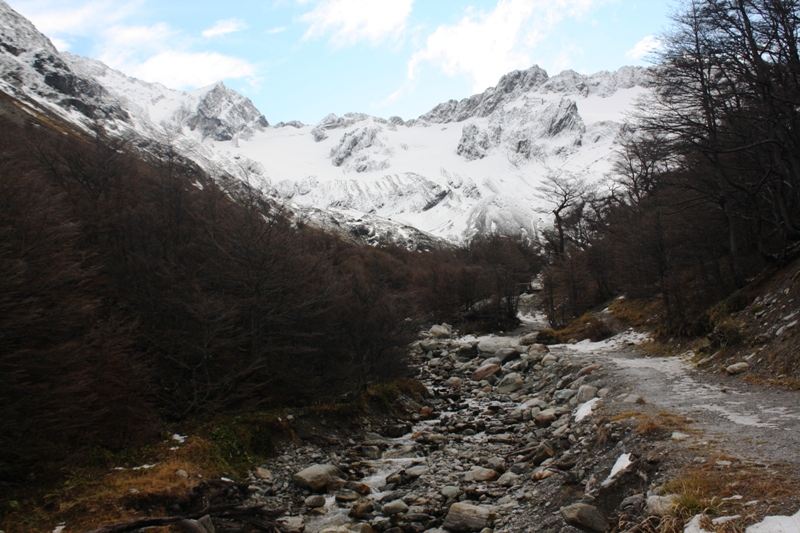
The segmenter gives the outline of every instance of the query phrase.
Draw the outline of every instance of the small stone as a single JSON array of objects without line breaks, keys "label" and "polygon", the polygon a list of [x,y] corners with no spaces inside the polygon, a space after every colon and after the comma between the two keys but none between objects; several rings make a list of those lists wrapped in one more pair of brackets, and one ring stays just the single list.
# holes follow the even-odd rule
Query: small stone
[{"label": "small stone", "polygon": [[350,517],[358,519],[366,519],[375,509],[374,502],[367,500],[360,500],[354,504],[349,513],[348,513]]},{"label": "small stone", "polygon": [[283,528],[287,533],[302,533],[305,529],[304,520],[300,517],[290,516],[292,517],[282,517],[277,520],[282,524]]},{"label": "small stone", "polygon": [[677,495],[662,496],[654,495],[647,498],[647,508],[649,513],[658,516],[665,516],[671,513],[677,503]]},{"label": "small stone", "polygon": [[182,469],[180,469],[175,472],[175,475],[181,478],[186,479],[189,477],[187,471]]},{"label": "small stone", "polygon": [[459,497],[462,493],[462,492],[458,487],[454,486],[446,486],[441,489],[442,495],[446,498],[451,499],[455,499]]},{"label": "small stone", "polygon": [[633,394],[629,394],[625,396],[625,397],[622,401],[623,403],[630,404],[644,403],[642,399],[639,395]]},{"label": "small stone", "polygon": [[406,469],[405,473],[409,476],[413,478],[417,478],[428,473],[428,468],[423,465],[419,465]]},{"label": "small stone", "polygon": [[578,376],[583,376],[588,375],[595,371],[600,369],[602,367],[601,366],[597,364],[592,364],[594,365],[590,365],[583,368],[578,372]]},{"label": "small stone", "polygon": [[501,370],[501,366],[497,364],[485,364],[480,367],[473,373],[472,378],[475,381],[481,381],[491,375],[495,374]]},{"label": "small stone", "polygon": [[360,499],[360,495],[356,492],[351,490],[344,489],[336,492],[335,496],[336,502],[342,502],[346,503],[358,501]]},{"label": "small stone", "polygon": [[313,495],[308,497],[304,501],[305,505],[310,508],[315,508],[324,507],[326,503],[326,498],[321,495]]},{"label": "small stone", "polygon": [[255,476],[260,479],[267,481],[271,481],[273,477],[271,471],[267,469],[262,467],[258,467],[255,471]]},{"label": "small stone", "polygon": [[546,367],[552,366],[554,364],[558,361],[558,358],[552,354],[549,353],[543,357],[541,361],[541,364]]},{"label": "small stone", "polygon": [[675,441],[680,442],[687,440],[690,436],[687,434],[680,432],[677,431],[672,433],[671,438],[671,439]]},{"label": "small stone", "polygon": [[383,512],[388,515],[398,514],[407,512],[410,508],[408,506],[403,500],[399,499],[388,503],[383,506]]},{"label": "small stone", "polygon": [[542,411],[533,417],[537,426],[542,427],[546,427],[550,425],[557,417],[555,409],[551,408]]},{"label": "small stone", "polygon": [[577,503],[561,509],[560,512],[567,524],[587,532],[594,533],[603,533],[607,530],[608,523],[596,507],[587,504]]},{"label": "small stone", "polygon": [[432,337],[437,338],[447,338],[451,336],[452,332],[451,328],[446,325],[435,325],[430,328],[429,332]]},{"label": "small stone", "polygon": [[504,487],[511,487],[519,480],[520,476],[511,472],[506,472],[498,479],[497,484]]},{"label": "small stone", "polygon": [[749,364],[745,362],[741,362],[729,366],[726,368],[726,372],[731,375],[739,374],[744,372],[749,369]]},{"label": "small stone", "polygon": [[380,459],[382,454],[380,448],[377,446],[362,446],[362,454],[365,458],[375,460]]},{"label": "small stone", "polygon": [[465,474],[464,480],[468,482],[473,481],[483,482],[496,480],[500,475],[497,471],[490,469],[479,467],[473,467],[470,471]]},{"label": "small stone", "polygon": [[598,389],[596,387],[588,385],[582,385],[578,390],[576,397],[578,403],[584,403],[596,397]]},{"label": "small stone", "polygon": [[444,382],[445,387],[446,386],[452,388],[456,388],[460,387],[463,383],[463,381],[460,377],[453,376],[449,378]]},{"label": "small stone", "polygon": [[504,394],[510,393],[520,389],[523,385],[524,381],[521,375],[517,373],[512,373],[505,376],[497,385],[497,389],[499,393]]},{"label": "small stone", "polygon": [[526,335],[520,338],[519,343],[521,346],[529,346],[536,343],[538,336],[538,332],[534,332]]}]

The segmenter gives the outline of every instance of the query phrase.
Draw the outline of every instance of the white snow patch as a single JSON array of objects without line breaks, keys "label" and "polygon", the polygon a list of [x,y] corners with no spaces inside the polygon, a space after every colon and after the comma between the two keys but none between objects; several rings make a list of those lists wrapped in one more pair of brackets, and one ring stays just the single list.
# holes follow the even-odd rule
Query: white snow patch
[{"label": "white snow patch", "polygon": [[683,533],[711,533],[701,527],[700,524],[703,515],[696,515],[686,526]]},{"label": "white snow patch", "polygon": [[792,516],[774,516],[766,517],[762,522],[753,525],[747,528],[745,533],[800,533],[800,511]]},{"label": "white snow patch", "polygon": [[630,453],[625,453],[620,456],[615,463],[607,479],[603,481],[602,486],[606,486],[610,484],[616,476],[623,472],[630,466],[633,464]]},{"label": "white snow patch", "polygon": [[172,435],[172,439],[181,443],[184,443],[187,437],[176,433]]},{"label": "white snow patch", "polygon": [[608,352],[618,350],[627,345],[638,345],[651,339],[648,334],[637,332],[632,330],[628,330],[603,341],[593,342],[587,339],[575,344],[562,344],[556,346],[580,353],[587,353]]},{"label": "white snow patch", "polygon": [[155,464],[145,464],[140,466],[134,467],[131,469],[134,470],[151,469],[157,465],[157,463]]},{"label": "white snow patch", "polygon": [[576,411],[575,416],[575,421],[579,422],[583,420],[591,415],[595,406],[600,402],[600,398],[595,398],[580,405]]},{"label": "white snow patch", "polygon": [[66,526],[67,525],[62,523],[54,528],[53,533],[62,533],[64,530]]}]

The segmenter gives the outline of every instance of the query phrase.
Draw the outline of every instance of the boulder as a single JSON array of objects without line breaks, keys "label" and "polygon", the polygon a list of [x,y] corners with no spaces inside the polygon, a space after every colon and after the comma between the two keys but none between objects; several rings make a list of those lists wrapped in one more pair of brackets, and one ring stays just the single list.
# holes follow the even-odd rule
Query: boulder
[{"label": "boulder", "polygon": [[583,368],[578,372],[578,376],[583,376],[588,375],[595,371],[600,369],[602,367],[601,366],[597,364],[592,364],[594,365],[590,365]]},{"label": "boulder", "polygon": [[552,354],[551,353],[547,353],[542,359],[541,361],[542,365],[546,367],[551,366],[556,363],[558,362],[558,358]]},{"label": "boulder", "polygon": [[592,533],[603,533],[606,531],[608,524],[606,520],[597,508],[588,504],[579,503],[560,509],[560,512],[565,521],[570,525],[579,529]]},{"label": "boulder", "polygon": [[524,381],[521,375],[517,373],[512,373],[507,375],[497,384],[497,388],[498,392],[505,394],[519,390],[524,385]]},{"label": "boulder", "polygon": [[272,475],[271,471],[267,469],[262,467],[258,467],[255,471],[255,476],[260,479],[268,482],[272,480]]},{"label": "boulder", "polygon": [[495,374],[501,370],[501,367],[497,364],[485,364],[480,367],[473,373],[472,378],[475,381],[480,381],[486,378],[487,376]]},{"label": "boulder", "polygon": [[419,344],[421,349],[425,352],[431,352],[439,347],[438,343],[435,340],[428,339],[422,340]]},{"label": "boulder", "polygon": [[741,362],[729,366],[726,368],[726,372],[731,375],[739,374],[744,372],[749,369],[749,364],[745,362]]},{"label": "boulder", "polygon": [[444,324],[442,325],[435,325],[430,328],[429,332],[432,337],[437,338],[449,338],[452,333],[450,326]]},{"label": "boulder", "polygon": [[290,533],[301,533],[305,530],[305,526],[303,518],[295,516],[291,516],[289,517],[282,517],[277,520],[282,526],[283,531]]},{"label": "boulder", "polygon": [[652,495],[647,498],[647,509],[650,514],[660,516],[665,516],[671,513],[673,509],[677,506],[677,495],[670,495],[664,496]]},{"label": "boulder", "polygon": [[458,532],[481,531],[482,529],[492,527],[494,520],[496,514],[494,510],[488,507],[475,505],[463,502],[459,502],[452,505],[446,517],[442,527],[448,530]]},{"label": "boulder", "polygon": [[328,464],[325,465],[315,464],[297,473],[293,477],[293,481],[302,488],[306,488],[314,492],[319,491],[326,487],[328,481],[334,478],[342,476],[342,472],[336,466]]},{"label": "boulder", "polygon": [[506,337],[490,337],[480,341],[477,346],[479,353],[490,354],[495,354],[499,350],[506,348],[510,348],[511,344],[511,340]]},{"label": "boulder", "polygon": [[528,354],[535,355],[539,355],[543,356],[550,352],[549,348],[545,345],[539,343],[531,345],[528,349]]},{"label": "boulder", "polygon": [[374,510],[374,504],[371,500],[363,499],[354,504],[350,511],[348,513],[350,517],[358,519],[364,519],[368,517]]},{"label": "boulder", "polygon": [[481,467],[473,467],[470,471],[465,474],[464,481],[469,482],[475,481],[480,482],[493,481],[497,479],[501,476],[497,471]]},{"label": "boulder", "polygon": [[522,346],[529,346],[535,344],[537,340],[538,336],[538,332],[534,332],[526,335],[519,339],[519,344]]}]

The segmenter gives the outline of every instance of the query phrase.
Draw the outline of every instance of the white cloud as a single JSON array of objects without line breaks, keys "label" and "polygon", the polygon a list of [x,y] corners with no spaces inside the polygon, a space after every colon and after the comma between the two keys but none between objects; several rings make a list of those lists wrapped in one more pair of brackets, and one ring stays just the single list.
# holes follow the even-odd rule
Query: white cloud
[{"label": "white cloud", "polygon": [[202,35],[207,38],[222,36],[240,31],[248,28],[242,19],[235,19],[218,20],[213,27],[203,31]]},{"label": "white cloud", "polygon": [[639,60],[647,56],[647,55],[661,47],[661,42],[653,35],[648,35],[641,40],[631,49],[624,54],[627,58]]},{"label": "white cloud", "polygon": [[142,4],[142,0],[129,0],[125,1],[111,0],[94,0],[90,1],[80,0],[24,0],[14,4],[14,9],[32,21],[39,31],[49,36],[70,35],[91,35],[99,29],[103,29],[120,22],[138,10]]},{"label": "white cloud", "polygon": [[187,89],[209,85],[223,79],[229,79],[254,78],[256,74],[255,67],[243,59],[212,52],[201,52],[197,53],[168,50],[150,57],[143,62],[132,67],[131,74],[142,79],[162,83],[169,87],[177,89]]},{"label": "white cloud", "polygon": [[400,36],[406,28],[406,23],[411,11],[414,0],[323,0],[311,11],[301,16],[300,20],[310,25],[303,38],[311,38],[331,34],[331,42],[337,46],[351,45],[361,41],[367,41],[374,45],[379,44],[387,38]]},{"label": "white cloud", "polygon": [[473,79],[473,90],[479,92],[495,84],[502,75],[513,70],[531,67],[531,54],[541,42],[549,36],[552,29],[564,19],[581,17],[607,0],[500,0],[491,12],[471,11],[456,25],[441,25],[428,37],[425,47],[414,54],[408,64],[408,79],[413,82],[425,61],[438,66],[447,76],[465,75]]},{"label": "white cloud", "polygon": [[62,39],[53,37],[49,39],[59,52],[63,52],[69,50],[70,46],[70,43]]},{"label": "white cloud", "polygon": [[266,34],[271,35],[278,34],[286,31],[288,28],[284,26],[279,26],[281,27],[277,27],[266,30],[265,31]]}]

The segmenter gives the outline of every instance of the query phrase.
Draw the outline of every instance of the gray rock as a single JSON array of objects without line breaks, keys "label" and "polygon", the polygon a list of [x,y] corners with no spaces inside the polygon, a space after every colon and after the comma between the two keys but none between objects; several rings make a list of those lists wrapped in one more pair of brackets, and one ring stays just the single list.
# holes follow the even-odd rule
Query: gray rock
[{"label": "gray rock", "polygon": [[413,478],[419,477],[428,473],[428,468],[423,465],[419,465],[406,469],[406,474]]},{"label": "gray rock", "polygon": [[647,498],[647,508],[649,513],[658,516],[665,516],[671,513],[677,503],[677,495],[662,496],[654,495]]},{"label": "gray rock", "polygon": [[743,373],[749,369],[749,364],[745,362],[741,362],[729,366],[725,369],[727,373],[733,375]]},{"label": "gray rock", "polygon": [[519,480],[520,476],[511,472],[506,472],[497,480],[497,484],[504,487],[511,487]]},{"label": "gray rock", "polygon": [[380,448],[377,446],[362,446],[362,455],[369,459],[375,460],[380,459],[382,454]]},{"label": "gray rock", "polygon": [[596,397],[598,389],[596,387],[588,385],[581,385],[578,391],[576,398],[578,403],[584,403]]},{"label": "gray rock", "polygon": [[587,504],[577,503],[561,509],[560,512],[567,524],[587,532],[594,533],[603,533],[606,531],[608,524],[606,520],[596,507]]},{"label": "gray rock", "polygon": [[523,387],[524,381],[521,375],[517,373],[513,373],[506,375],[497,385],[497,391],[503,394],[513,392]]},{"label": "gray rock", "polygon": [[324,507],[326,503],[326,498],[321,495],[313,495],[306,498],[304,502],[307,507],[311,508],[315,508]]},{"label": "gray rock", "polygon": [[571,389],[563,389],[558,391],[554,394],[554,398],[562,402],[570,399],[575,395],[575,391]]},{"label": "gray rock", "polygon": [[536,415],[535,415],[534,419],[537,425],[541,427],[546,427],[550,425],[557,417],[555,409],[551,408],[542,411]]},{"label": "gray rock", "polygon": [[441,489],[442,495],[446,498],[451,499],[455,499],[459,497],[463,492],[457,487],[453,486],[446,486]]},{"label": "gray rock", "polygon": [[324,465],[315,464],[299,472],[293,476],[294,482],[301,487],[316,492],[324,488],[329,480],[338,477],[342,476],[342,472],[336,466],[328,464]]},{"label": "gray rock", "polygon": [[519,356],[519,352],[516,349],[508,347],[510,348],[502,348],[495,352],[495,357],[499,359],[503,363]]},{"label": "gray rock", "polygon": [[451,336],[452,332],[450,326],[444,324],[442,325],[435,325],[431,327],[429,331],[430,335],[436,338],[447,338]]},{"label": "gray rock", "polygon": [[289,533],[301,533],[305,530],[305,526],[303,518],[296,516],[292,516],[288,517],[282,517],[277,520],[283,525],[283,530]]},{"label": "gray rock", "polygon": [[488,507],[459,502],[452,505],[447,515],[443,524],[443,528],[453,531],[458,532],[479,531],[488,527],[492,527],[496,514],[494,510]]},{"label": "gray rock", "polygon": [[551,353],[547,353],[542,359],[541,361],[542,365],[546,367],[551,366],[556,363],[558,362],[558,358],[552,354]]},{"label": "gray rock", "polygon": [[535,344],[537,340],[538,336],[538,332],[534,332],[526,335],[519,339],[519,344],[522,346],[529,346]]},{"label": "gray rock", "polygon": [[510,348],[511,340],[506,337],[491,337],[481,340],[478,344],[477,348],[480,353],[489,354],[495,354],[499,350],[506,348]]},{"label": "gray rock", "polygon": [[644,403],[644,402],[640,396],[635,394],[630,394],[626,396],[625,396],[622,402],[628,404]]},{"label": "gray rock", "polygon": [[403,513],[407,512],[409,509],[408,505],[401,499],[397,499],[384,505],[383,510],[384,514],[391,515]]},{"label": "gray rock", "polygon": [[463,381],[460,377],[452,376],[445,381],[444,384],[445,385],[451,388],[456,388],[460,387],[463,383]]},{"label": "gray rock", "polygon": [[271,481],[273,477],[271,471],[267,469],[262,467],[257,467],[254,473],[257,478],[267,481]]}]

